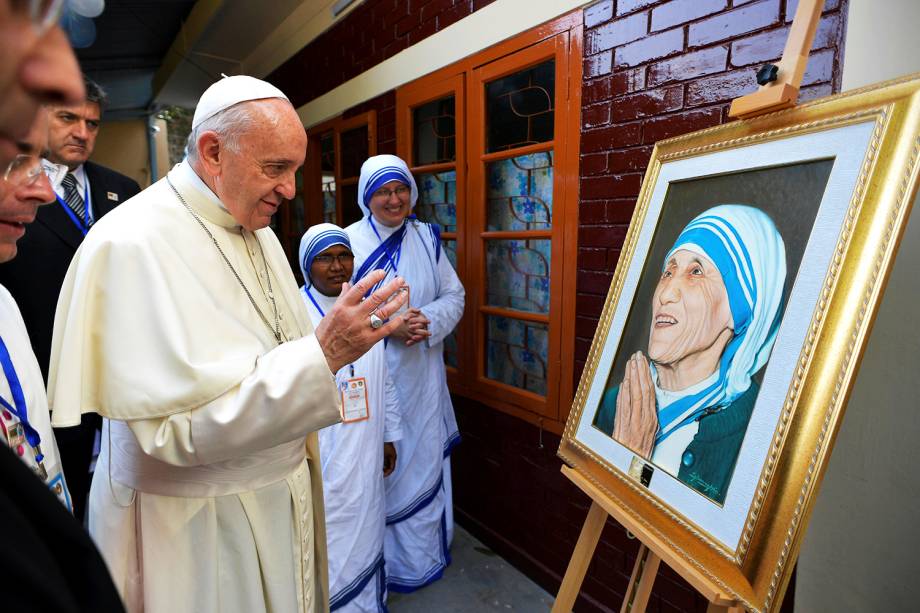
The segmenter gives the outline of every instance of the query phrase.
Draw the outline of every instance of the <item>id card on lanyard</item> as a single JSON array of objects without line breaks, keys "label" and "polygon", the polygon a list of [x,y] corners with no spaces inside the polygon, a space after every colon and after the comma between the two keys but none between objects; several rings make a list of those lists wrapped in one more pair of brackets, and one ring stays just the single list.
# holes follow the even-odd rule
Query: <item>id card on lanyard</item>
[{"label": "id card on lanyard", "polygon": [[[349,367],[351,377],[342,379],[339,385],[342,406],[341,417],[343,423],[352,423],[366,421],[369,417],[369,405],[366,379],[362,377],[355,377],[354,365],[352,363]],[[325,315],[322,308],[305,285],[302,290],[315,307],[321,318]]]},{"label": "id card on lanyard", "polygon": [[367,383],[365,377],[354,377],[344,380],[340,383],[340,387],[342,402],[342,423],[354,423],[368,420],[370,415],[369,409]]},{"label": "id card on lanyard", "polygon": [[24,453],[22,447],[25,442],[33,449],[38,474],[43,481],[47,480],[48,474],[44,465],[44,455],[41,449],[41,439],[40,435],[30,422],[25,394],[8,349],[2,337],[0,337],[0,366],[7,381],[13,401],[12,404],[0,395],[0,404],[6,412],[20,420],[8,427],[4,424],[9,447],[20,456]]},{"label": "id card on lanyard", "polygon": [[410,292],[411,290],[409,286],[403,286],[402,288],[385,300],[385,305],[398,298],[402,293],[406,293],[406,302],[394,313],[388,319],[392,319],[398,316],[401,316],[411,308],[410,299]]}]

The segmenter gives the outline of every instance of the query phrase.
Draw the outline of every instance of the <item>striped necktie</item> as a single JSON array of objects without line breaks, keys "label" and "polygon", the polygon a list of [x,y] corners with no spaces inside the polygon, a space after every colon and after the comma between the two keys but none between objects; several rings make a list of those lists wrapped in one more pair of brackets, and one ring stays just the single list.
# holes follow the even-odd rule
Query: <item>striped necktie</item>
[{"label": "striped necktie", "polygon": [[77,182],[75,177],[72,173],[68,173],[64,178],[62,184],[64,188],[64,198],[66,203],[79,219],[85,223],[86,216],[85,213],[85,203],[79,192]]}]

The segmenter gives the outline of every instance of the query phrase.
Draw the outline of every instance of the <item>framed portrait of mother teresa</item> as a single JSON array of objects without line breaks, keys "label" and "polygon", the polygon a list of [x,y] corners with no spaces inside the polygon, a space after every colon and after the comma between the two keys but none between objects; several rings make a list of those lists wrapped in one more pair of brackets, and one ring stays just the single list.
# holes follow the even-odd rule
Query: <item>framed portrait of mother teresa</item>
[{"label": "framed portrait of mother teresa", "polygon": [[669,551],[671,559],[680,559],[753,611],[777,608],[791,571],[872,322],[916,192],[920,152],[920,74],[660,142],[655,146],[558,454]]}]

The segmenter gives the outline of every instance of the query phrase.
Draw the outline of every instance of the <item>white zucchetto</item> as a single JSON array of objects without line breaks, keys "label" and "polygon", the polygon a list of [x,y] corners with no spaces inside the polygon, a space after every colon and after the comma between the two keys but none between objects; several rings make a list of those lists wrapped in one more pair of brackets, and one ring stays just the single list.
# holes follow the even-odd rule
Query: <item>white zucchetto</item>
[{"label": "white zucchetto", "polygon": [[192,123],[192,129],[216,114],[240,102],[272,98],[289,99],[280,89],[265,81],[245,75],[236,75],[222,78],[210,86],[201,96],[196,107]]}]

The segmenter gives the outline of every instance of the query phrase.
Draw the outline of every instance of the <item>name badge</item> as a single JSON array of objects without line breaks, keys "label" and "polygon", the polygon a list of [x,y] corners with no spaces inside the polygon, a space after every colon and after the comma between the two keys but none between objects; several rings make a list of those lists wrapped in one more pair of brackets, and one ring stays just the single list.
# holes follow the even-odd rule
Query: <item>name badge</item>
[{"label": "name badge", "polygon": [[15,450],[18,445],[23,445],[26,441],[25,431],[20,421],[9,426],[7,430],[7,436],[9,447],[14,450]]},{"label": "name badge", "polygon": [[404,292],[406,295],[406,302],[394,313],[390,317],[390,319],[403,315],[410,307],[410,287],[405,286],[387,298],[386,303],[396,299]]},{"label": "name badge", "polygon": [[339,384],[342,397],[342,423],[350,423],[364,421],[369,418],[369,410],[367,388],[365,377],[349,378]]},{"label": "name badge", "polygon": [[72,511],[72,504],[70,499],[68,490],[65,483],[63,473],[58,472],[54,477],[47,481],[49,487],[54,494],[68,510]]}]

